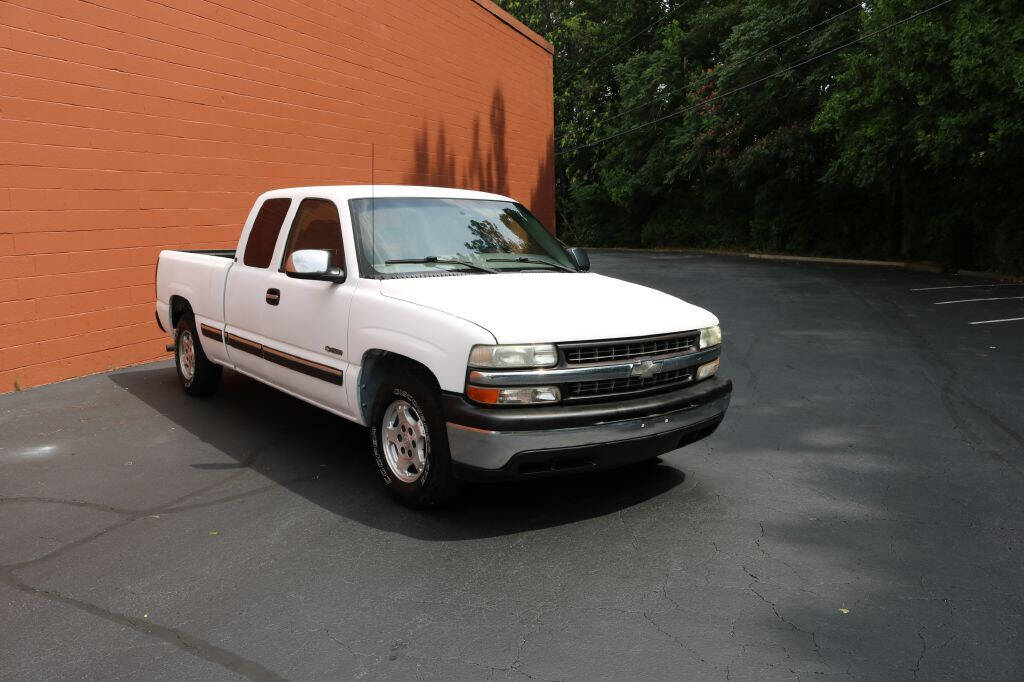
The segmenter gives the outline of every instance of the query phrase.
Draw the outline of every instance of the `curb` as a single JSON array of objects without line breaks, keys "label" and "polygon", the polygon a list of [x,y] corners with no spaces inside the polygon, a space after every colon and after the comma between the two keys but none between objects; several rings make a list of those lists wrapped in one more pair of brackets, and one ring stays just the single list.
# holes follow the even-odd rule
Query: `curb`
[{"label": "curb", "polygon": [[1024,283],[1024,277],[988,272],[982,271],[960,270],[955,274],[959,275],[985,279],[991,279],[1005,282],[1020,283]]},{"label": "curb", "polygon": [[780,261],[859,265],[879,267],[911,268],[940,272],[938,267],[928,263],[909,263],[901,261],[867,260],[762,253],[728,250],[671,248],[652,248],[648,249],[624,247],[586,247],[588,251],[619,251],[657,253],[681,253],[738,257],[763,260]]},{"label": "curb", "polygon": [[646,253],[679,253],[726,256],[781,262],[799,262],[893,268],[913,271],[988,279],[1014,283],[1019,282],[1024,283],[1024,277],[983,271],[960,270],[955,273],[944,273],[940,267],[930,262],[869,260],[759,253],[727,250],[671,248],[653,248],[649,249],[622,247],[587,248],[588,251],[622,251]]},{"label": "curb", "polygon": [[864,260],[836,258],[814,257],[769,254],[745,253],[748,258],[765,260],[782,261],[789,261],[834,264],[841,264],[899,268],[908,268],[908,263],[900,261]]}]

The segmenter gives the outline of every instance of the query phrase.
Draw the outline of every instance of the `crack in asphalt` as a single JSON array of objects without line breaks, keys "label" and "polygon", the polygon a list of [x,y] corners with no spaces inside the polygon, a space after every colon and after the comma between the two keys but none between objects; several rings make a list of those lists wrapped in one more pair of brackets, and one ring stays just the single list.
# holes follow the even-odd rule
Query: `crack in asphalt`
[{"label": "crack in asphalt", "polygon": [[721,669],[710,663],[699,654],[688,646],[680,639],[666,630],[652,618],[648,612],[644,611],[642,614],[645,620],[661,634],[674,642],[678,647],[689,655],[708,667],[721,671]]},{"label": "crack in asphalt", "polygon": [[[787,619],[782,614],[778,609],[776,604],[767,598],[753,587],[754,583],[760,582],[757,576],[752,573],[744,566],[742,566],[743,570],[752,578],[752,582],[748,585],[747,589],[770,607],[773,613],[778,620],[788,626],[793,630],[803,634],[809,636],[813,648],[816,655],[826,667],[831,674],[832,667],[824,657],[819,643],[817,639],[816,631],[803,629]],[[788,659],[790,657],[787,649],[786,651]]]},{"label": "crack in asphalt", "polygon": [[923,633],[927,628],[923,626],[917,630],[917,636],[920,640],[921,644],[921,648],[915,664],[911,670],[914,680],[918,679],[921,664],[927,651],[927,642],[923,635]]},{"label": "crack in asphalt", "polygon": [[132,510],[125,508],[91,502],[83,500],[30,496],[13,496],[9,497],[0,497],[0,505],[16,504],[23,503],[37,503],[62,505],[90,509],[90,510],[121,515],[131,515],[137,513],[137,510]]},{"label": "crack in asphalt", "polygon": [[177,629],[159,624],[151,621],[108,610],[90,602],[72,597],[53,590],[48,590],[33,586],[18,578],[9,569],[1,568],[0,573],[0,584],[5,584],[26,594],[65,605],[168,643],[185,652],[253,680],[267,681],[286,679],[258,663]]},{"label": "crack in asphalt", "polygon": [[619,510],[617,517],[620,523],[629,534],[631,544],[634,550],[638,552],[640,551],[640,542],[633,528],[626,523],[623,510]]},{"label": "crack in asphalt", "polygon": [[520,667],[522,664],[522,654],[529,639],[523,636],[517,648],[514,660],[507,668],[492,668],[492,676],[494,672],[510,672],[527,677],[529,679],[538,680],[543,679],[522,671]]},{"label": "crack in asphalt", "polygon": [[[488,679],[492,678],[495,673],[512,673],[532,680],[547,680],[526,673],[518,669],[523,648],[527,642],[527,638],[522,638],[515,657],[510,665],[505,667],[488,665],[460,657],[450,657],[428,656],[407,652],[402,655],[406,658],[447,664],[459,663],[483,670],[489,671]],[[403,647],[396,643],[390,647],[391,654],[382,654],[360,651],[356,650],[347,642],[333,635],[327,627],[319,629],[327,638],[341,647],[354,658],[361,658],[372,659],[371,667],[361,666],[360,674],[354,675],[356,679],[363,677],[370,673],[370,669],[386,661],[395,660],[400,657],[396,652]]]},{"label": "crack in asphalt", "polygon": [[[922,358],[926,368],[939,367],[945,378],[935,378],[926,370],[922,375],[939,390],[940,400],[952,423],[954,429],[973,451],[989,455],[1018,475],[1024,477],[1024,465],[1009,458],[995,448],[983,446],[984,439],[978,437],[970,423],[970,418],[954,404],[953,397],[957,398],[987,419],[990,424],[1014,441],[1024,450],[1024,436],[1006,424],[993,413],[976,402],[955,386],[959,378],[959,371],[933,348],[925,336],[912,327],[895,302],[883,299],[881,302],[891,309],[891,318],[896,320],[913,348]],[[857,291],[852,292],[868,310],[888,328],[896,332],[889,318],[882,314],[872,301]]]},{"label": "crack in asphalt", "polygon": [[[915,664],[911,670],[914,679],[917,680],[920,672],[922,662],[923,662],[928,651],[937,651],[944,648],[957,638],[956,634],[951,635],[947,638],[939,645],[930,649],[923,633],[927,630],[927,626],[923,626],[917,630],[917,636],[921,642],[921,649]],[[951,604],[949,604],[951,611],[952,616],[952,609]]]},{"label": "crack in asphalt", "polygon": [[[249,472],[257,457],[277,443],[271,443],[255,448],[243,461],[244,467],[223,478],[154,507],[133,510],[111,507],[106,510],[126,517],[94,533],[64,544],[48,553],[30,560],[8,564],[0,564],[0,569],[15,570],[21,569],[53,559],[73,549],[93,541],[111,532],[119,529],[135,521],[149,516],[167,514],[188,509],[215,505],[239,496],[230,496],[221,500],[215,500],[190,506],[182,506],[183,502],[220,487]],[[1,499],[8,501],[36,501],[48,503],[93,507],[94,503],[80,503],[76,500],[65,500],[54,498],[36,498],[16,497]],[[275,487],[271,485],[245,494],[254,494]]]},{"label": "crack in asphalt", "polygon": [[375,659],[374,664],[378,663],[384,658],[380,655],[367,652],[358,651],[352,648],[352,646],[346,642],[332,635],[329,629],[324,627],[318,631],[323,633],[326,637],[343,648],[353,657],[358,658],[362,658],[362,657]]},{"label": "crack in asphalt", "polygon": [[44,497],[10,497],[0,499],[0,504],[27,503],[34,502],[69,505],[118,514],[124,518],[95,532],[64,544],[41,556],[30,560],[0,565],[0,582],[31,596],[62,604],[168,643],[185,652],[253,680],[284,680],[280,675],[258,663],[175,628],[159,624],[149,619],[142,619],[106,609],[96,604],[61,593],[34,585],[17,576],[15,571],[54,559],[146,517],[211,506],[262,492],[278,486],[272,485],[243,493],[192,505],[182,505],[186,501],[220,487],[249,472],[261,453],[274,446],[277,442],[260,445],[247,455],[239,470],[221,479],[154,507],[141,510],[133,510],[77,500],[67,500]]}]

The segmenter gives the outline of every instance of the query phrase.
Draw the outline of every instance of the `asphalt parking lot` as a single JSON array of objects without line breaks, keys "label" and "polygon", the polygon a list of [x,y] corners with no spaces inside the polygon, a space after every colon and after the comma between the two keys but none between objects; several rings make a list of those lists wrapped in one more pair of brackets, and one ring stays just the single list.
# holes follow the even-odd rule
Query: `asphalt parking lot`
[{"label": "asphalt parking lot", "polygon": [[727,334],[722,372],[736,381],[733,402],[724,424],[712,438],[666,456],[655,466],[567,479],[477,487],[453,509],[421,514],[393,505],[380,490],[362,430],[238,375],[228,374],[216,397],[198,401],[182,394],[170,362],[143,366],[0,397],[0,678],[284,678],[784,679],[826,676],[883,679],[1022,679],[1024,667],[1024,321],[975,323],[1024,317],[1024,287],[895,270],[679,254],[593,252],[594,270],[668,291],[718,313]]}]

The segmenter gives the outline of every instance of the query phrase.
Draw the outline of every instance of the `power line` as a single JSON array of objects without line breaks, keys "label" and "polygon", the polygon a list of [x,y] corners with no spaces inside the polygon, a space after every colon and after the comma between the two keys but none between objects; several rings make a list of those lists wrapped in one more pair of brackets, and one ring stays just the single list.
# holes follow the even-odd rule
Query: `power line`
[{"label": "power line", "polygon": [[[753,55],[748,56],[738,61],[734,64],[726,63],[727,66],[737,67],[803,35],[843,16],[855,9],[861,8],[862,4],[858,3],[845,10],[826,19],[798,33],[792,35],[768,47]],[[606,122],[617,119],[629,113],[645,108],[663,100],[667,96],[683,90],[685,85],[660,92],[656,97],[641,104],[619,112],[602,120]]]},{"label": "power line", "polygon": [[595,146],[676,117],[749,88],[807,64],[835,53],[852,45],[877,35],[935,10],[954,1],[944,0],[936,4],[883,27],[838,46],[787,66],[777,71],[691,105],[682,108],[673,112],[619,132],[594,141],[556,152],[556,156]]},{"label": "power line", "polygon": [[796,34],[790,36],[766,48],[755,54],[742,59],[732,66],[739,66],[768,52],[775,48],[785,44],[809,32],[841,17],[854,10],[862,8],[862,3],[858,2],[845,10],[826,19]]},{"label": "power line", "polygon": [[662,16],[640,31],[632,35],[625,40],[612,47],[590,61],[566,75],[561,77],[563,79],[570,78],[602,60],[622,47],[628,44],[641,35],[648,32],[658,25],[671,17],[682,9],[685,5],[680,5]]}]

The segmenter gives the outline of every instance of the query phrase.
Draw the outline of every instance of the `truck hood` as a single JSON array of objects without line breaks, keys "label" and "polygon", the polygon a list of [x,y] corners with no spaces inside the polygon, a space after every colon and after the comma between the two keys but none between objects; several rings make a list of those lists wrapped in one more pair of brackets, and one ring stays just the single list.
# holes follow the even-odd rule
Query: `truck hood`
[{"label": "truck hood", "polygon": [[526,343],[563,342],[622,338],[670,333],[696,329],[717,324],[717,318],[709,312],[657,290],[593,273],[540,273],[535,272],[390,279],[380,282],[383,295],[438,310],[472,322],[490,331],[500,343]]}]

